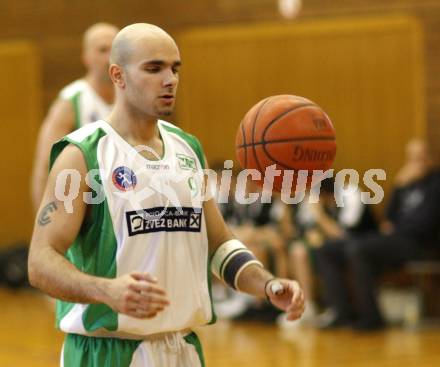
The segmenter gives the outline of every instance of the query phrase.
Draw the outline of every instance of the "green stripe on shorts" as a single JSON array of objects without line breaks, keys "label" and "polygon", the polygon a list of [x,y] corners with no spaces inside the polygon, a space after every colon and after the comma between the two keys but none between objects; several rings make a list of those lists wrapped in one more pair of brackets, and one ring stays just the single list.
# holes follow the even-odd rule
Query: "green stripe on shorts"
[{"label": "green stripe on shorts", "polygon": [[199,357],[200,361],[202,367],[205,367],[205,363],[203,353],[201,344],[199,339],[196,333],[195,332],[191,332],[191,333],[185,336],[184,338],[187,343],[192,345],[194,346]]},{"label": "green stripe on shorts", "polygon": [[196,350],[197,354],[199,355],[200,363],[202,367],[205,367],[205,359],[203,356],[202,343],[201,345],[200,340],[196,333],[194,331],[183,337],[187,343],[193,345]]},{"label": "green stripe on shorts", "polygon": [[64,361],[63,359],[64,367],[129,367],[135,352],[138,347],[142,342],[142,340],[129,340],[114,338],[104,338],[90,337],[74,334],[67,334],[65,339],[63,351]]}]

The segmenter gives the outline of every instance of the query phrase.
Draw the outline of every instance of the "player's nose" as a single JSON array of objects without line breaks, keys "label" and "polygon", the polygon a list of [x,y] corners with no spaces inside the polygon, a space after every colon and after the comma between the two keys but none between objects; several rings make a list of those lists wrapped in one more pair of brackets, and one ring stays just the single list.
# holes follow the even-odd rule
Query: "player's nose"
[{"label": "player's nose", "polygon": [[170,69],[171,70],[167,70],[164,74],[164,77],[163,84],[165,87],[172,88],[176,87],[178,82],[178,75],[175,73]]}]

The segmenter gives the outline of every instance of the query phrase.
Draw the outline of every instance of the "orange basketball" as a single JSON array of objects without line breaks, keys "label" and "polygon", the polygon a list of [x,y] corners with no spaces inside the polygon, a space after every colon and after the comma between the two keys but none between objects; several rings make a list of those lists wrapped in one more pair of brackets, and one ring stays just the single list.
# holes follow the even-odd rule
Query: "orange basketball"
[{"label": "orange basketball", "polygon": [[[236,136],[236,155],[242,168],[256,169],[264,175],[266,167],[276,164],[276,169],[282,170],[282,175],[274,178],[274,190],[281,191],[284,173],[285,170],[309,170],[309,181],[313,170],[326,170],[330,168],[335,158],[336,150],[335,130],[327,114],[315,103],[305,98],[291,95],[280,95],[267,98],[259,102],[248,111],[241,123]],[[293,175],[293,190],[296,186],[296,175]]]}]

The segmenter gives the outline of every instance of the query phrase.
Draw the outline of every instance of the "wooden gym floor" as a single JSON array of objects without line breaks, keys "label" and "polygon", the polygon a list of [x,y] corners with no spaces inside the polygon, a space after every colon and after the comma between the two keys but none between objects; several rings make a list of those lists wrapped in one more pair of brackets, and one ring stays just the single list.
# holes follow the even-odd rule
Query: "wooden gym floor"
[{"label": "wooden gym floor", "polygon": [[[430,330],[414,332],[397,329],[391,329],[383,332],[367,334],[356,334],[348,330],[321,332],[310,330],[284,332],[271,325],[244,323],[220,322],[213,326],[205,327],[198,330],[204,349],[207,367],[239,366],[244,367],[365,367],[431,367],[440,366],[440,330]],[[54,329],[53,308],[49,301],[40,294],[32,291],[15,292],[0,290],[0,324],[2,328],[0,335],[0,367],[58,367],[59,352],[64,336]]]}]

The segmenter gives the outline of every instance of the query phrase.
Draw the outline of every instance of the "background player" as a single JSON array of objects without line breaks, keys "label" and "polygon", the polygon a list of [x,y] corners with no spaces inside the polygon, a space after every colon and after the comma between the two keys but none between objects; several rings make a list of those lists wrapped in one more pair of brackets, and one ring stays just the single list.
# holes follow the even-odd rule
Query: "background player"
[{"label": "background player", "polygon": [[118,31],[116,26],[105,23],[97,23],[88,28],[84,34],[83,39],[82,61],[87,70],[86,75],[64,87],[52,105],[41,127],[38,138],[33,170],[31,191],[34,210],[37,210],[41,200],[46,182],[49,163],[49,157],[50,149],[53,143],[74,130],[86,124],[105,117],[110,113],[114,97],[114,88],[108,74],[109,60],[111,44]]}]

